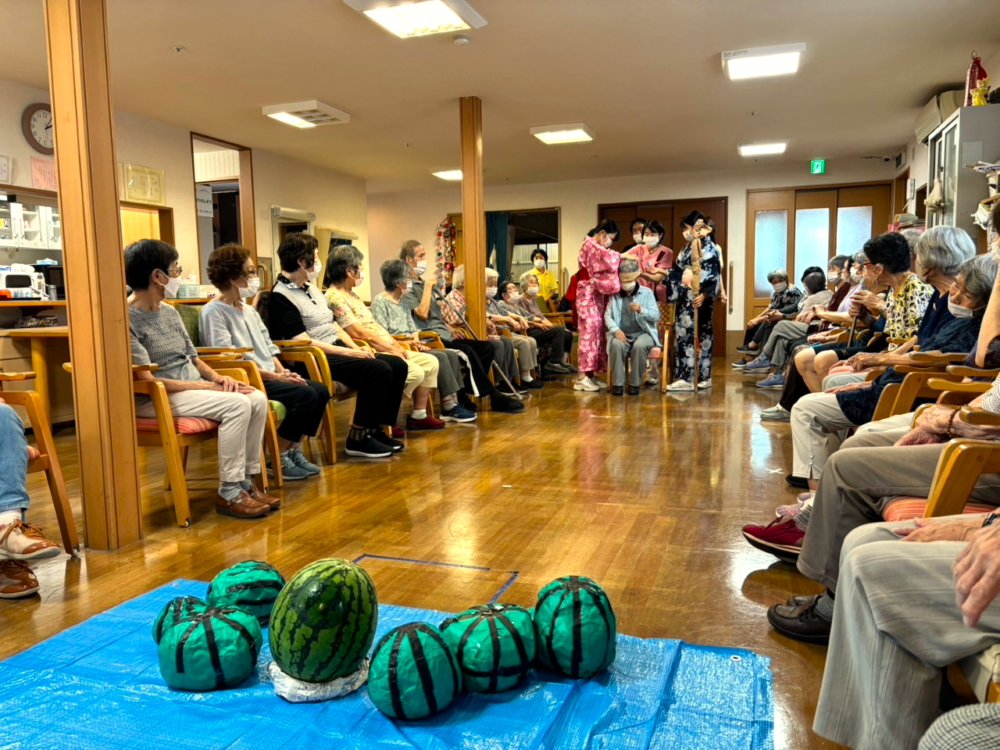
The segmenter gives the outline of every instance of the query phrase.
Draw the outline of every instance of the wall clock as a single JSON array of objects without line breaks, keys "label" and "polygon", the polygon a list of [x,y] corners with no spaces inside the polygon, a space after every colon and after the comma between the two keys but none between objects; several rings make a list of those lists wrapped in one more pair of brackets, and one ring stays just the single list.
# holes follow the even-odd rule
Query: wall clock
[{"label": "wall clock", "polygon": [[50,105],[45,103],[37,103],[27,106],[22,116],[22,130],[27,141],[36,151],[49,156],[54,155],[54,142],[53,119]]}]

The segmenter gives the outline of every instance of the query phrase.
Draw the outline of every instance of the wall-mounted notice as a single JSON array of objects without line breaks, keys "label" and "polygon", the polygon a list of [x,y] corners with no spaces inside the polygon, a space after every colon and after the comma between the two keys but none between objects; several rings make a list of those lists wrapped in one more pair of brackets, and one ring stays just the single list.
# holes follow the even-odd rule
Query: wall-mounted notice
[{"label": "wall-mounted notice", "polygon": [[56,191],[58,187],[56,171],[54,161],[35,157],[31,157],[30,161],[32,181],[32,187],[45,190]]},{"label": "wall-mounted notice", "polygon": [[196,196],[198,217],[213,218],[214,216],[213,197],[211,185],[197,185]]}]

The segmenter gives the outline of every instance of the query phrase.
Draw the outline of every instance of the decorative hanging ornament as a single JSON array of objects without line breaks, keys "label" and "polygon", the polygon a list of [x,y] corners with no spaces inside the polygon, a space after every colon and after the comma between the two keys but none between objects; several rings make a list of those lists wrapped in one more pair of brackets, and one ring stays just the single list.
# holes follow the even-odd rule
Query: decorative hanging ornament
[{"label": "decorative hanging ornament", "polygon": [[972,53],[972,62],[968,70],[966,82],[964,106],[972,106],[974,94],[979,87],[982,80],[988,78],[988,73],[982,68],[981,59],[974,50]]}]

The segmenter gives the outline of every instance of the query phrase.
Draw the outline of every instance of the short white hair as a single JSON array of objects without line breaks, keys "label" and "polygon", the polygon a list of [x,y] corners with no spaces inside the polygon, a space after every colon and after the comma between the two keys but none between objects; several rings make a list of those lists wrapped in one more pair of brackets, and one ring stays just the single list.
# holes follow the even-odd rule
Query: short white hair
[{"label": "short white hair", "polygon": [[486,281],[493,280],[499,280],[499,275],[497,271],[489,267],[486,267],[485,270]]},{"label": "short white hair", "polygon": [[538,276],[531,271],[526,271],[520,276],[519,281],[520,286],[523,291],[527,292],[530,282],[534,279],[537,285]]},{"label": "short white hair", "polygon": [[465,283],[465,271],[464,264],[457,265],[453,271],[452,280],[452,287],[455,289],[460,290],[464,289]]}]

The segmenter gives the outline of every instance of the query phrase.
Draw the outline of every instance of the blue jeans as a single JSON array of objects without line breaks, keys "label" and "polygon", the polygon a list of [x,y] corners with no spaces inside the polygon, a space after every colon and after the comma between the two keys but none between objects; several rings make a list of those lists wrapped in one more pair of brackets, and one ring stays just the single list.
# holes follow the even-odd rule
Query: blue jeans
[{"label": "blue jeans", "polygon": [[25,511],[31,503],[26,488],[26,479],[28,458],[27,445],[23,424],[14,409],[7,405],[0,403],[0,512],[19,510]]}]

